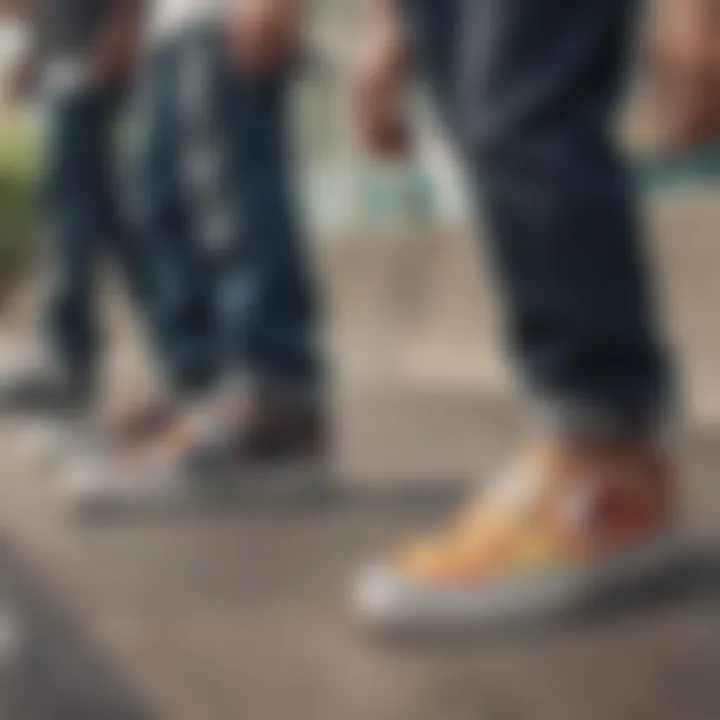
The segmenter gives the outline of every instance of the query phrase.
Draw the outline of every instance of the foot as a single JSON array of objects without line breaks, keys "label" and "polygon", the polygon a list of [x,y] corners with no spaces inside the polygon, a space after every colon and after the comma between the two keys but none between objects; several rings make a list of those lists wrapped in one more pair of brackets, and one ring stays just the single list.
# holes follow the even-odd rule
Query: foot
[{"label": "foot", "polygon": [[456,521],[438,533],[403,546],[396,553],[364,568],[357,578],[354,601],[361,619],[378,629],[493,626],[499,623],[537,619],[578,609],[601,593],[644,580],[665,568],[676,550],[673,533],[676,510],[673,474],[661,452],[644,446],[582,447],[548,443],[539,445],[523,456],[498,483],[466,507]]},{"label": "foot", "polygon": [[318,491],[324,476],[325,444],[326,439],[324,419],[317,408],[263,404],[220,419],[206,412],[189,413],[168,426],[165,431],[144,444],[137,443],[118,447],[81,468],[75,467],[65,486],[66,496],[73,509],[83,514],[109,514],[201,508],[209,506],[222,507],[237,501],[296,499]]},{"label": "foot", "polygon": [[93,383],[87,374],[70,375],[57,372],[39,370],[12,379],[4,383],[0,390],[0,414],[38,416],[62,416],[78,414],[86,410],[91,402],[93,394]]}]

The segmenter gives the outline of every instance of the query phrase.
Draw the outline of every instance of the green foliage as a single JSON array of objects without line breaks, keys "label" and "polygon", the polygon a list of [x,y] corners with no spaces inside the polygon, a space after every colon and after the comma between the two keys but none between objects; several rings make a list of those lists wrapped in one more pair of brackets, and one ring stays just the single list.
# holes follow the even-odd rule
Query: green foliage
[{"label": "green foliage", "polygon": [[26,118],[9,117],[0,117],[0,263],[6,264],[16,262],[33,251],[36,243],[36,214],[35,203],[37,170],[36,135],[33,123]]}]

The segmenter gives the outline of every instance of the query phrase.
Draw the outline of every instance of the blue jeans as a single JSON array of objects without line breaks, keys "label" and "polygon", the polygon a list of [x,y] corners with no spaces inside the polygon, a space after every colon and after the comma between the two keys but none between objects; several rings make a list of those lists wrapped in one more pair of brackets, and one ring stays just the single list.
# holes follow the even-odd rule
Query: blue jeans
[{"label": "blue jeans", "polygon": [[314,392],[323,375],[315,339],[316,303],[292,188],[293,169],[286,134],[288,78],[257,82],[244,79],[228,60],[222,35],[213,27],[198,27],[161,45],[148,59],[143,75],[142,127],[144,131],[135,174],[143,232],[152,251],[158,279],[159,321],[166,356],[180,383],[186,377],[212,377],[218,374],[237,375],[268,388],[295,388]]},{"label": "blue jeans", "polygon": [[671,381],[668,359],[658,332],[631,184],[611,136],[611,122],[629,58],[636,2],[621,0],[405,0],[419,59],[426,71],[477,198],[484,197],[484,209],[508,310],[509,334],[526,381],[547,412],[549,420],[573,432],[646,432],[659,421],[670,403]]},{"label": "blue jeans", "polygon": [[87,89],[49,92],[46,99],[45,118],[46,131],[42,175],[42,208],[52,255],[51,261],[55,282],[49,309],[49,331],[57,358],[63,370],[74,377],[95,373],[100,340],[95,311],[95,284],[101,258],[108,252],[119,262],[135,299],[141,304],[146,301],[149,291],[148,268],[136,240],[122,221],[115,137],[120,99],[116,94]]}]

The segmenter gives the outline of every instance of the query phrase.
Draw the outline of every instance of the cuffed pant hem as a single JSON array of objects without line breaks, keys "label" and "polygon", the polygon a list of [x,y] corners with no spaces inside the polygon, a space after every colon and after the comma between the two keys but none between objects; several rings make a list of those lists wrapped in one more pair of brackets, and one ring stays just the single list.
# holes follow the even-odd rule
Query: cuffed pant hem
[{"label": "cuffed pant hem", "polygon": [[673,427],[673,414],[670,409],[670,404],[663,400],[652,401],[642,405],[612,406],[597,402],[550,398],[545,397],[533,402],[530,409],[533,425],[543,431],[559,437],[575,440],[592,440],[611,441],[632,438],[660,438],[665,436]]}]

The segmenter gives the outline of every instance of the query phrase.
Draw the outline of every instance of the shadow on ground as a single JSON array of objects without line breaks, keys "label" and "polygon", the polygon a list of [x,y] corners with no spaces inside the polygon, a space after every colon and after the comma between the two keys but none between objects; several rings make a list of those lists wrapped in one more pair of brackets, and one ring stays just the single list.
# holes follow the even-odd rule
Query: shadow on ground
[{"label": "shadow on ground", "polygon": [[48,594],[39,588],[7,553],[7,547],[5,543],[0,550],[0,717],[7,720],[147,720],[152,716],[118,678],[77,625],[50,603]]}]

